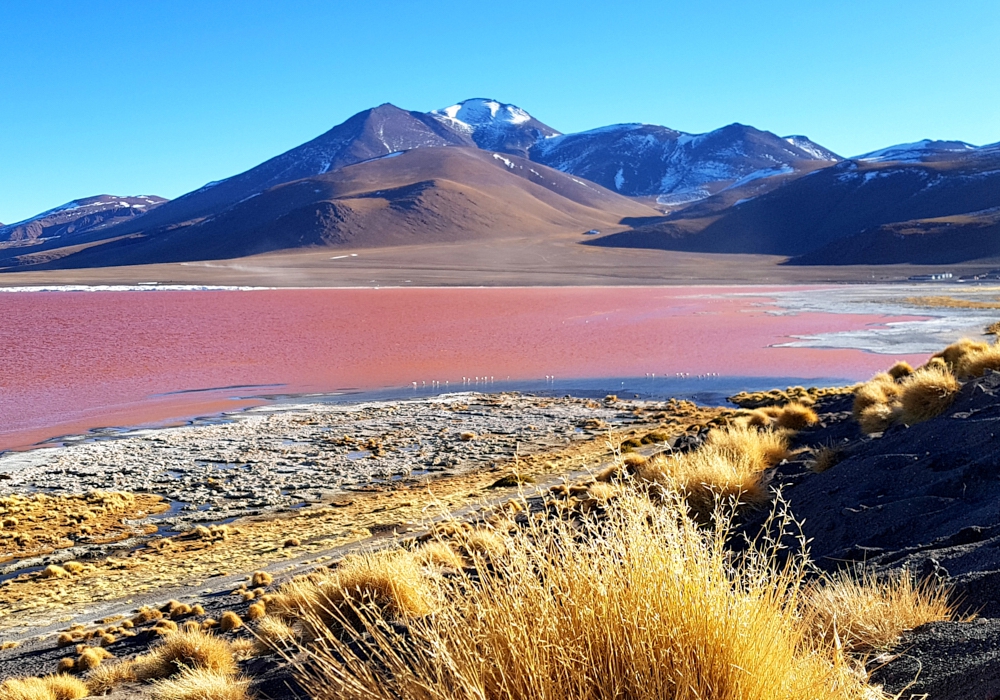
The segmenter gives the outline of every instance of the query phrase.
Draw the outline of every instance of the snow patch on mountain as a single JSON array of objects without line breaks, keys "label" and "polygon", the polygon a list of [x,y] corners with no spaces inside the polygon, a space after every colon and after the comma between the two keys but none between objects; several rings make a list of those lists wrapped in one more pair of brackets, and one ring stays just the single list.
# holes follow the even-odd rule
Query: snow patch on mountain
[{"label": "snow patch on mountain", "polygon": [[896,162],[919,163],[930,157],[941,155],[952,155],[972,152],[978,150],[976,146],[960,141],[939,141],[925,139],[914,143],[900,144],[857,156],[853,160],[872,162]]},{"label": "snow patch on mountain", "polygon": [[798,135],[784,137],[785,141],[808,154],[810,156],[818,160],[835,162],[841,159],[827,149],[817,144],[804,136]]}]

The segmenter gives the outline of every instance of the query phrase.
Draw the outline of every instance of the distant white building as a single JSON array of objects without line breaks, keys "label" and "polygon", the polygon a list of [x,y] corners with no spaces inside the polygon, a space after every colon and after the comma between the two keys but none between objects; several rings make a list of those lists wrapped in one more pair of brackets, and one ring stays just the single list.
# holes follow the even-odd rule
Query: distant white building
[{"label": "distant white building", "polygon": [[941,281],[948,280],[953,278],[953,274],[949,272],[939,273],[921,275],[915,275],[908,278],[909,281]]}]

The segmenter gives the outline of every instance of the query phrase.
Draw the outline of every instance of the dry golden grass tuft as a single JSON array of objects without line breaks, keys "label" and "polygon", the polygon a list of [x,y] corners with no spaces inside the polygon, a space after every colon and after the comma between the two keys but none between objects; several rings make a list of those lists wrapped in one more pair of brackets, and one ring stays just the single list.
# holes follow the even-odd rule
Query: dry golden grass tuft
[{"label": "dry golden grass tuft", "polygon": [[906,424],[911,425],[934,418],[944,412],[954,401],[961,387],[958,381],[949,371],[927,369],[912,374],[902,382],[900,401],[900,420]]},{"label": "dry golden grass tuft", "polygon": [[46,684],[55,700],[79,700],[77,699],[88,697],[90,693],[87,685],[82,681],[74,677],[64,674],[49,675],[42,679]]},{"label": "dry golden grass tuft", "polygon": [[[833,698],[844,700],[885,697],[865,683],[854,667],[833,644],[811,642],[798,609],[807,563],[801,555],[778,564],[777,544],[760,541],[736,558],[724,546],[730,531],[732,511],[718,510],[713,528],[703,528],[686,516],[687,505],[676,495],[657,507],[641,495],[627,495],[600,520],[573,524],[557,519],[540,522],[506,542],[509,554],[494,567],[480,569],[475,579],[464,575],[439,582],[446,603],[430,616],[412,622],[405,637],[372,617],[363,617],[363,632],[345,636],[327,628],[321,642],[305,648],[307,659],[297,667],[296,676],[313,700],[367,699],[428,700],[531,698],[702,698],[776,700],[780,698]],[[781,531],[790,522],[778,516],[774,527]]]},{"label": "dry golden grass tuft", "polygon": [[99,666],[104,660],[112,657],[112,654],[105,649],[100,647],[86,647],[81,652],[75,662],[75,670],[85,671],[93,669]]},{"label": "dry golden grass tuft", "polygon": [[254,634],[264,648],[277,650],[290,648],[297,640],[297,636],[293,628],[286,622],[276,617],[268,615],[257,622],[254,630]]},{"label": "dry golden grass tuft", "polygon": [[907,361],[900,361],[893,365],[887,372],[894,380],[898,381],[912,374],[915,370]]},{"label": "dry golden grass tuft", "polygon": [[226,611],[220,616],[219,625],[220,631],[227,632],[237,629],[243,625],[243,621],[238,614],[232,611]]},{"label": "dry golden grass tuft", "polygon": [[843,572],[809,587],[804,597],[804,622],[819,643],[828,643],[836,638],[850,652],[865,653],[887,650],[896,644],[904,632],[930,622],[955,619],[955,611],[946,589],[931,582],[916,584],[910,574],[905,571],[881,580],[870,573],[858,577],[848,572]]},{"label": "dry golden grass tuft", "polygon": [[[683,493],[690,507],[701,517],[709,517],[717,499],[738,500],[745,504],[760,504],[768,499],[763,479],[765,471],[788,456],[788,431],[760,429],[738,424],[710,430],[701,448],[684,453],[671,454],[662,453],[627,470],[622,466],[603,472],[597,476],[598,483],[613,483],[620,480],[619,474],[628,474],[631,482],[649,489],[656,495],[664,492]],[[586,487],[582,495],[589,495]]]},{"label": "dry golden grass tuft", "polygon": [[249,605],[246,616],[250,621],[262,619],[266,614],[266,609],[264,603],[259,602]]},{"label": "dry golden grass tuft", "polygon": [[987,326],[984,330],[985,333],[989,335],[1000,336],[1000,321],[991,324]]},{"label": "dry golden grass tuft", "polygon": [[811,470],[817,473],[821,473],[831,468],[841,461],[843,454],[842,448],[830,445],[826,445],[813,449],[813,458],[810,466]]},{"label": "dry golden grass tuft", "polygon": [[175,677],[159,681],[153,685],[151,693],[153,700],[247,700],[249,696],[249,680],[206,669],[185,669]]},{"label": "dry golden grass tuft", "polygon": [[893,406],[898,399],[901,390],[899,385],[893,377],[887,373],[881,373],[876,375],[870,380],[861,385],[856,389],[853,410],[854,417],[860,421],[865,410],[873,406]]},{"label": "dry golden grass tuft", "polygon": [[134,660],[132,671],[139,680],[166,678],[184,668],[211,670],[223,674],[234,675],[237,669],[230,643],[223,639],[200,631],[195,632],[179,632],[169,636],[149,653]]},{"label": "dry golden grass tuft", "polygon": [[94,670],[88,675],[86,682],[90,695],[102,695],[108,693],[116,687],[127,682],[133,682],[138,680],[134,670],[134,661],[123,661],[118,663],[104,665]]},{"label": "dry golden grass tuft", "polygon": [[877,404],[866,407],[857,418],[860,428],[863,432],[870,435],[883,432],[891,426],[898,418],[901,410],[897,404]]},{"label": "dry golden grass tuft", "polygon": [[0,684],[0,700],[76,700],[90,696],[87,685],[78,679],[64,674],[57,674],[44,677],[18,678],[11,678]]},{"label": "dry golden grass tuft", "polygon": [[805,429],[819,423],[819,418],[815,410],[810,407],[797,402],[793,402],[785,405],[774,419],[778,427],[796,431]]},{"label": "dry golden grass tuft", "polygon": [[68,571],[59,565],[50,564],[41,572],[40,576],[43,578],[63,578],[70,575]]},{"label": "dry golden grass tuft", "polygon": [[619,484],[599,483],[601,482],[588,485],[587,490],[587,495],[591,498],[595,499],[601,502],[607,502],[619,497],[623,494],[623,489]]},{"label": "dry golden grass tuft", "polygon": [[708,433],[704,445],[698,452],[714,452],[730,458],[746,458],[757,470],[763,470],[778,464],[789,456],[789,440],[786,431],[757,430],[740,426],[731,426],[726,428],[714,429]]},{"label": "dry golden grass tuft", "polygon": [[474,562],[492,562],[506,554],[506,540],[497,529],[477,528],[460,537],[459,543],[462,554]]},{"label": "dry golden grass tuft", "polygon": [[954,371],[959,370],[969,355],[979,353],[988,350],[990,346],[986,343],[968,338],[962,338],[939,352],[934,354],[931,359],[939,358],[944,361],[950,370]]},{"label": "dry golden grass tuft", "polygon": [[360,554],[344,559],[335,571],[318,571],[284,585],[268,607],[272,615],[286,622],[292,621],[301,626],[304,638],[315,639],[324,635],[329,629],[358,628],[363,618],[374,616],[386,620],[408,620],[426,615],[436,607],[436,594],[424,569],[413,553],[402,551]]},{"label": "dry golden grass tuft", "polygon": [[983,376],[986,371],[1000,371],[1000,345],[992,345],[980,352],[967,354],[957,371],[958,375],[963,378],[974,378]]},{"label": "dry golden grass tuft", "polygon": [[433,540],[424,543],[414,551],[415,558],[422,565],[437,568],[456,570],[462,569],[465,563],[461,555],[447,542]]},{"label": "dry golden grass tuft", "polygon": [[251,586],[258,587],[270,585],[273,581],[273,576],[265,571],[257,571],[252,575],[251,582]]}]

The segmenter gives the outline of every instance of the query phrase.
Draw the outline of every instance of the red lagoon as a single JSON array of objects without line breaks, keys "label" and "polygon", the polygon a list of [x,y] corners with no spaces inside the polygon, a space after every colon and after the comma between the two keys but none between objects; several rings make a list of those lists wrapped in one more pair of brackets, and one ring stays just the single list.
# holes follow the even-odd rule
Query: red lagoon
[{"label": "red lagoon", "polygon": [[260,402],[230,400],[234,394],[335,392],[344,389],[372,389],[440,380],[460,389],[462,377],[489,376],[510,380],[641,376],[649,372],[761,376],[866,378],[894,360],[858,351],[771,347],[797,335],[848,330],[895,320],[887,317],[841,314],[769,315],[768,288],[588,288],[305,289],[301,290],[0,293],[0,449],[20,448],[51,437],[109,425],[140,425],[214,413]]}]

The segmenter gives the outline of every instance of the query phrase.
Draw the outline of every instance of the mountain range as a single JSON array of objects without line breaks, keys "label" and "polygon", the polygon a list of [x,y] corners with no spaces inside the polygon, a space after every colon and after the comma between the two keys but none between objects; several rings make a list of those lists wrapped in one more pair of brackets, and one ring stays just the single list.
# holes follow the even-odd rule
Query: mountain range
[{"label": "mountain range", "polygon": [[432,112],[407,111],[388,104],[363,111],[314,139],[242,173],[204,186],[178,198],[100,196],[77,200],[24,221],[0,227],[0,270],[96,267],[219,259],[315,247],[364,248],[539,236],[569,236],[588,246],[662,249],[710,253],[759,253],[789,257],[790,264],[949,263],[1000,256],[1000,144],[978,147],[958,141],[927,141],[895,146],[845,159],[804,136],[781,136],[737,123],[703,134],[691,134],[652,124],[622,124],[562,135],[515,105],[475,98]]}]

